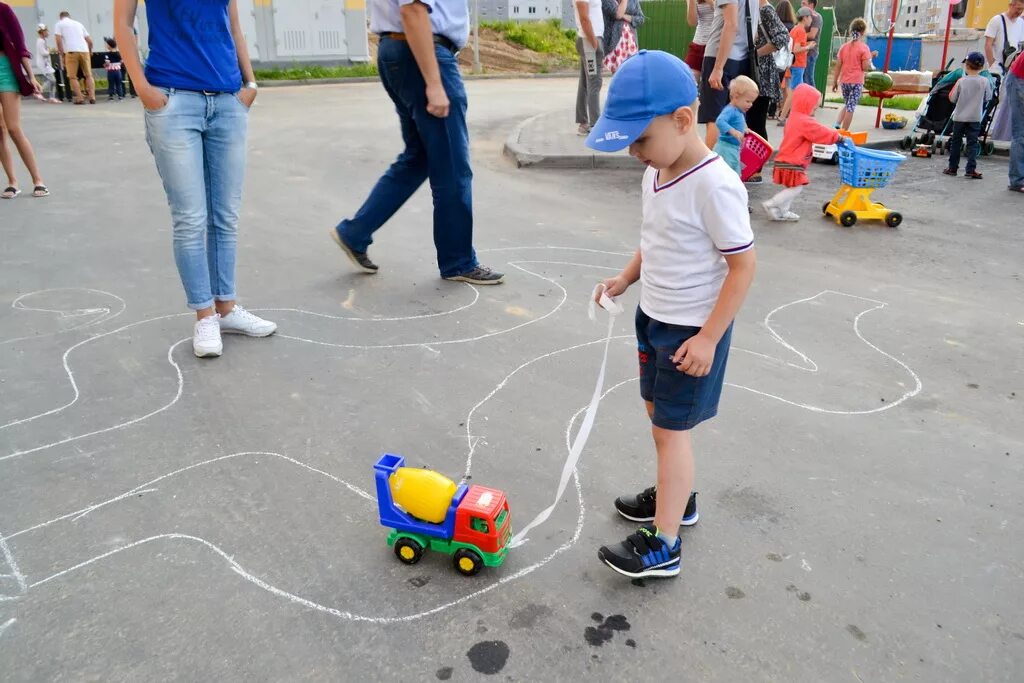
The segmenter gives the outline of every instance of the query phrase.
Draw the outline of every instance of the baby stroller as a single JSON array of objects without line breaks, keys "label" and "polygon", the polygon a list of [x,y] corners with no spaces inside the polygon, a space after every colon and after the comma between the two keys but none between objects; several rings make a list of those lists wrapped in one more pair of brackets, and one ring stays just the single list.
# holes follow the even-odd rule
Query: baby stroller
[{"label": "baby stroller", "polygon": [[[964,75],[963,69],[959,68],[952,71],[944,71],[939,74],[928,96],[918,111],[917,121],[912,132],[918,134],[905,136],[900,143],[900,149],[911,150],[918,145],[928,145],[933,153],[944,154],[949,151],[952,128],[952,115],[956,105],[948,99],[954,84]],[[980,73],[989,78],[993,87],[993,97],[986,103],[980,127],[979,144],[982,156],[994,153],[994,143],[990,138],[990,130],[999,101],[1000,76],[985,70]]]}]

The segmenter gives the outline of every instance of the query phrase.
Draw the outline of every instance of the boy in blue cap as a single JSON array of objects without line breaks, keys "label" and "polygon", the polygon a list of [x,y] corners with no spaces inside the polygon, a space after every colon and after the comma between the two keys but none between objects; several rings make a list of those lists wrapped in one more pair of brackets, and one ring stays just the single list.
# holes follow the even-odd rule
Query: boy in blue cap
[{"label": "boy in blue cap", "polygon": [[610,84],[605,111],[585,142],[595,150],[613,152],[629,146],[630,154],[648,166],[643,178],[640,247],[621,273],[604,281],[605,292],[613,298],[640,280],[643,286],[636,315],[641,395],[646,404],[657,453],[657,485],[614,502],[622,517],[646,523],[621,543],[601,547],[597,556],[612,569],[628,577],[675,576],[680,572],[681,543],[678,534],[680,523],[691,526],[698,518],[693,488],[694,468],[690,429],[717,414],[733,323],[753,279],[756,263],[744,185],[728,165],[706,146],[698,134],[696,111],[697,87],[689,68],[679,59],[664,52],[643,50],[623,63]]},{"label": "boy in blue cap", "polygon": [[949,99],[956,105],[951,118],[953,122],[948,166],[942,173],[952,176],[957,176],[962,147],[966,136],[966,162],[965,177],[973,179],[982,179],[982,174],[976,170],[978,150],[978,139],[984,114],[985,103],[993,96],[993,88],[990,79],[980,74],[985,65],[985,57],[977,51],[969,53],[964,61],[965,73],[956,83],[950,92]]}]

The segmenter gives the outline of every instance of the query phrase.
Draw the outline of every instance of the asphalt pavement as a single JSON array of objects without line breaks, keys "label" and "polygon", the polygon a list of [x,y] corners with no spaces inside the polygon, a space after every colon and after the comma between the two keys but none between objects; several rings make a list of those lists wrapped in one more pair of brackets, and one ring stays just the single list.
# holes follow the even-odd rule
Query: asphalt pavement
[{"label": "asphalt pavement", "polygon": [[[424,189],[379,233],[370,253],[382,270],[374,276],[355,273],[327,235],[333,224],[353,212],[401,146],[395,115],[379,84],[266,89],[253,110],[239,249],[239,300],[280,325],[268,339],[228,338],[220,359],[196,359],[188,347],[191,326],[172,258],[168,211],[134,101],[79,107],[26,104],[24,118],[53,196],[0,204],[0,680],[371,680],[1016,681],[1024,667],[1022,455],[1024,451],[1024,252],[1020,197],[1006,191],[1006,157],[983,158],[981,182],[941,175],[945,157],[905,160],[892,184],[872,195],[905,216],[898,230],[867,220],[845,229],[819,212],[840,186],[835,167],[814,165],[794,223],[770,223],[757,208],[773,186],[750,186],[760,270],[736,325],[720,414],[694,432],[701,522],[683,532],[683,571],[676,579],[629,582],[599,564],[595,549],[632,531],[610,506],[615,496],[653,484],[654,450],[637,390],[632,289],[612,327],[605,381],[593,431],[562,497],[556,496],[570,441],[595,388],[606,338],[607,320],[589,321],[586,302],[595,282],[621,268],[638,242],[640,169],[518,169],[502,152],[509,134],[527,118],[560,109],[571,124],[573,79],[468,82],[475,177],[476,243],[482,263],[509,273],[505,285],[484,289],[439,280],[434,259],[429,191]],[[409,567],[396,561],[377,518],[372,465],[383,452],[507,492],[516,530],[555,502],[553,511],[499,567],[463,578],[440,553]]]}]

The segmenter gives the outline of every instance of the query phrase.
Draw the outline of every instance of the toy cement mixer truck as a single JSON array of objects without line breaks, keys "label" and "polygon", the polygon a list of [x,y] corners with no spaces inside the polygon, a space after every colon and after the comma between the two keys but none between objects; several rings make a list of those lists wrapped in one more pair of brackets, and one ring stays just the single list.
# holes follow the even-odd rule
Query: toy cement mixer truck
[{"label": "toy cement mixer truck", "polygon": [[502,565],[508,552],[507,545],[511,536],[510,513],[505,494],[498,490],[476,485],[457,485],[439,473],[430,470],[406,467],[403,456],[384,454],[374,466],[380,524],[391,529],[387,541],[401,562],[411,565],[417,563],[427,549],[452,555],[454,568],[465,576],[476,575],[484,566],[495,567]]}]

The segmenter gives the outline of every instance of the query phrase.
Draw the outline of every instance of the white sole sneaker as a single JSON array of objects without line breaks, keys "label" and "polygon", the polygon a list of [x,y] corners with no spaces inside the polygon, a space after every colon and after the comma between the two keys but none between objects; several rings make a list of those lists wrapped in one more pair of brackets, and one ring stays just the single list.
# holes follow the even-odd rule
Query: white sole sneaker
[{"label": "white sole sneaker", "polygon": [[219,316],[214,315],[195,322],[193,341],[193,351],[195,356],[200,358],[213,357],[218,357],[222,355],[223,347],[219,327]]},{"label": "white sole sneaker", "polygon": [[201,348],[194,344],[193,347],[194,355],[200,358],[215,357],[219,357],[222,355],[223,347],[222,343],[216,347],[209,346]]},{"label": "white sole sneaker", "polygon": [[260,318],[236,304],[233,310],[225,316],[219,318],[220,333],[225,334],[239,334],[251,337],[266,337],[272,335],[277,329],[276,323]]}]

